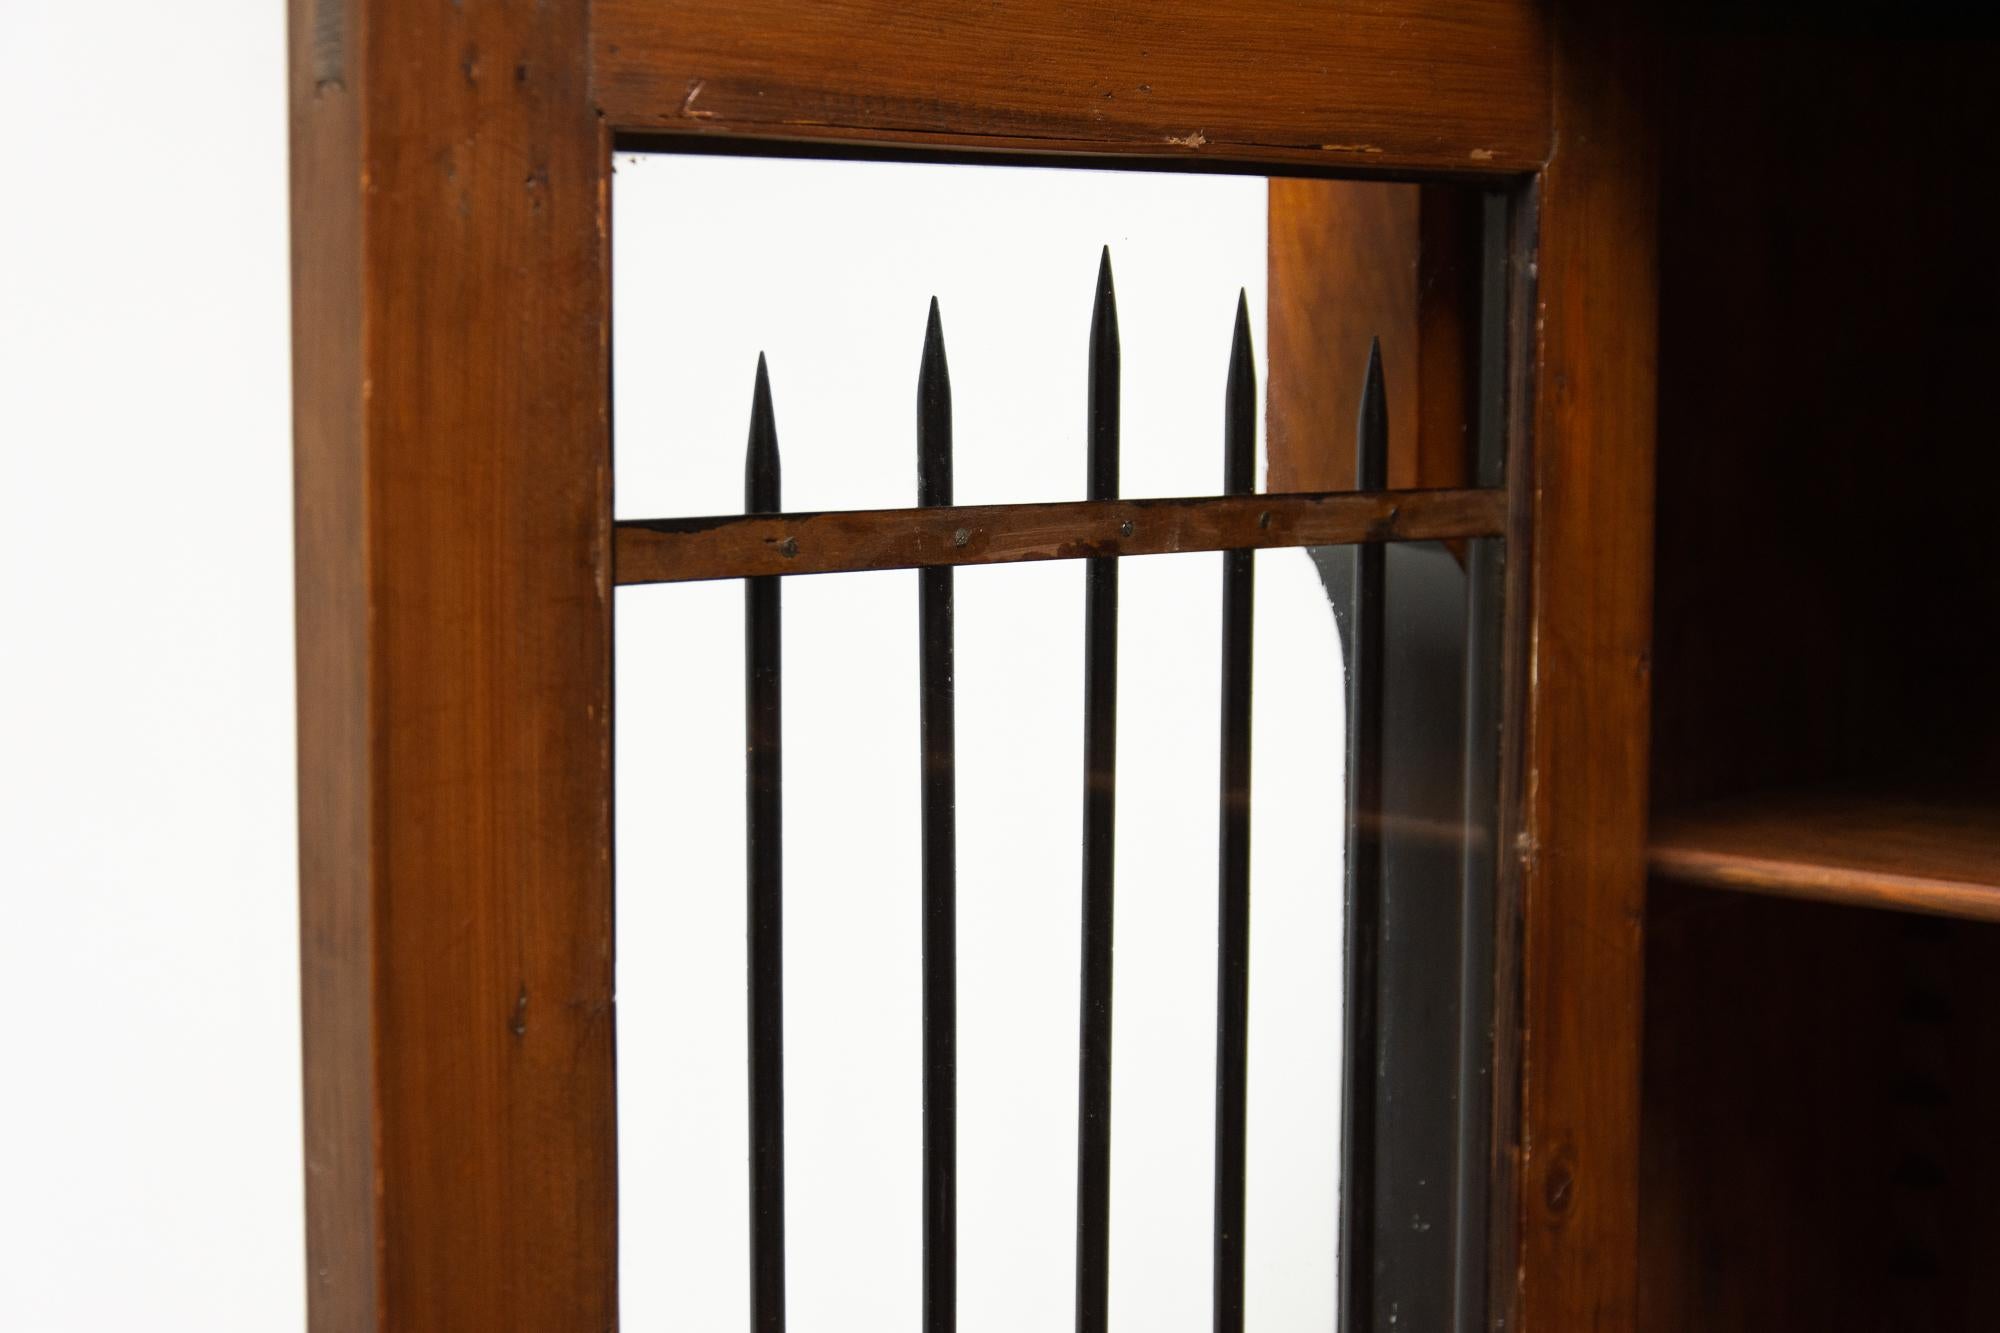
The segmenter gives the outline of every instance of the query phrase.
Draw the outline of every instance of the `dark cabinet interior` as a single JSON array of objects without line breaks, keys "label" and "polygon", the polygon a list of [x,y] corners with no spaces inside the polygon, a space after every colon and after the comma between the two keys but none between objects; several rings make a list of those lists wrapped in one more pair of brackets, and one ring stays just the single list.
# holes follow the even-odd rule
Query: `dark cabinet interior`
[{"label": "dark cabinet interior", "polygon": [[1642,1134],[1641,1326],[1647,1330],[1952,1329],[2000,1326],[2000,1210],[1990,1205],[2000,1170],[2000,671],[2000,577],[1993,558],[2000,459],[1994,387],[2000,352],[1995,172],[2000,166],[2000,45],[1941,15],[1903,12],[1890,22],[1683,14],[1663,52],[1659,409],[1651,845]]}]

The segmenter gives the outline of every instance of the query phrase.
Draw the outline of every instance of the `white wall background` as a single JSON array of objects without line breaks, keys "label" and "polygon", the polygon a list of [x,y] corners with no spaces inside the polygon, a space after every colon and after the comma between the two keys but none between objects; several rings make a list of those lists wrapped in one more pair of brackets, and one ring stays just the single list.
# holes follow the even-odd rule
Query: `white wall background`
[{"label": "white wall background", "polygon": [[[0,1328],[12,1332],[297,1329],[303,1321],[296,944],[283,7],[237,0],[171,5],[0,0],[0,781]],[[1064,497],[1081,489],[1082,344],[1098,243],[1114,243],[1126,337],[1128,494],[1211,490],[1230,303],[1247,283],[1261,324],[1262,185],[1252,181],[1066,175],[1041,185],[850,193],[844,216],[795,178],[708,218],[699,244],[665,265],[689,188],[725,184],[731,164],[704,160],[675,176],[621,162],[618,186],[620,508],[626,514],[733,509],[754,350],[771,350],[791,504],[903,503],[922,298],[940,289],[958,389],[962,501]],[[821,814],[792,830],[793,1307],[802,1329],[908,1326],[915,1307],[915,878],[904,841],[915,800],[909,576],[799,582],[787,601],[793,810],[811,793]],[[620,605],[621,1041],[628,1328],[720,1327],[743,1298],[740,877],[735,591],[709,588],[624,594]],[[1075,843],[1081,583],[1073,566],[967,572],[961,579],[963,1212],[967,1330],[1066,1322],[1074,1087]],[[1122,1328],[1204,1326],[1212,992],[1213,558],[1127,565],[1115,1223],[1114,1309]],[[1329,824],[1303,816],[1338,794],[1299,775],[1338,722],[1330,629],[1302,558],[1260,558],[1260,706],[1291,707],[1296,725],[1260,729],[1251,1221],[1252,1323],[1270,1329],[1317,1324],[1330,1306],[1337,897]],[[720,780],[676,785],[658,756],[713,752]],[[815,1045],[864,1028],[882,1042],[809,1057]],[[740,280],[751,262],[792,265],[762,289]],[[718,1011],[709,1024],[673,1023],[692,997]]]},{"label": "white wall background", "polygon": [[0,1330],[262,1333],[301,1326],[303,1302],[295,890],[284,7],[268,0],[203,0],[177,5],[0,0],[0,922]]}]

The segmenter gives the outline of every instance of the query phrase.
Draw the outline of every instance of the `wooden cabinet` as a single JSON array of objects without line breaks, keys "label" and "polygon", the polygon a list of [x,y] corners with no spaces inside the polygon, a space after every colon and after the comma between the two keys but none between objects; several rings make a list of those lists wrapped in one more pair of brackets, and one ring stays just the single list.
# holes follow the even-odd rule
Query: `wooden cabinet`
[{"label": "wooden cabinet", "polygon": [[2000,274],[1991,261],[2000,53],[1989,40],[1922,9],[1872,24],[1842,17],[1682,17],[1662,49],[1661,330],[1651,857],[1641,1207],[1642,1329],[1971,1329],[2000,1321],[1991,1257],[2000,1231],[1992,1206],[2000,1091],[1993,1074],[2000,1008],[2000,694],[1992,688],[2000,586],[1989,552],[1999,462],[1989,384],[2000,355]]},{"label": "wooden cabinet", "polygon": [[[611,878],[612,586],[645,555],[610,515],[610,166],[614,144],[1074,163],[1393,181],[1419,264],[1466,240],[1430,187],[1476,183],[1507,210],[1506,484],[1473,499],[1508,543],[1497,868],[1490,1236],[1490,1322],[1508,1329],[1922,1329],[2000,1324],[1991,1197],[2000,1109],[2000,690],[1993,689],[2000,269],[1991,256],[2000,150],[2000,54],[1985,32],[1922,6],[1872,15],[1519,0],[1197,4],[558,0],[535,4],[293,0],[291,71],[305,1061],[313,1328],[601,1331],[618,1322]],[[1426,396],[1408,406],[1392,487],[1463,486],[1451,463],[1468,404]],[[1331,507],[1381,540],[1455,500],[1337,497]],[[1420,302],[1396,335],[1436,367],[1481,344]],[[1273,407],[1276,422],[1353,410],[1308,392]],[[1278,360],[1311,357],[1327,326],[1283,326]],[[1339,488],[1347,459],[1289,474],[1298,489]],[[1238,534],[1264,506],[1234,499]]]}]

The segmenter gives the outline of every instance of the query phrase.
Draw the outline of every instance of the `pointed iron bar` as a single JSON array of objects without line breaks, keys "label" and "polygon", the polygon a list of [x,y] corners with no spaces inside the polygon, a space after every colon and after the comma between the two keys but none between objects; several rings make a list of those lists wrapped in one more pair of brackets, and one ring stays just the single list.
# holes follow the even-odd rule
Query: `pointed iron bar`
[{"label": "pointed iron bar", "polygon": [[[923,1327],[926,1333],[948,1333],[955,1327],[956,1233],[955,999],[955,765],[953,569],[933,566],[919,571],[920,668],[923,1009]],[[933,297],[924,343],[917,394],[918,503],[922,508],[952,504],[952,414],[949,378],[938,305]]]},{"label": "pointed iron bar", "polygon": [[[781,1333],[785,1326],[785,1274],[782,911],[781,577],[765,576],[745,580],[747,781],[746,788],[750,1153],[751,1326],[755,1333]],[[780,465],[767,368],[759,354],[745,464],[745,513],[780,512]]]},{"label": "pointed iron bar", "polygon": [[[1251,695],[1254,551],[1238,549],[1223,553],[1219,874],[1217,1078],[1214,1216],[1214,1333],[1240,1333],[1243,1327],[1246,1076],[1249,926]],[[1246,296],[1239,298],[1226,392],[1224,493],[1247,494],[1254,490],[1255,377]]]},{"label": "pointed iron bar", "polygon": [[[1118,560],[1114,557],[1092,557],[1086,564],[1085,689],[1081,969],[1076,1281],[1076,1328],[1079,1333],[1103,1333],[1107,1324],[1112,1041]],[[1118,497],[1121,366],[1115,295],[1107,246],[1101,258],[1089,339],[1087,499],[1108,500]]]},{"label": "pointed iron bar", "polygon": [[[1346,923],[1346,1010],[1344,1043],[1340,1327],[1344,1333],[1366,1333],[1374,1328],[1376,1114],[1378,1105],[1378,987],[1382,878],[1381,818],[1384,718],[1384,638],[1385,554],[1379,543],[1354,547],[1348,675],[1348,781]],[[1381,490],[1387,481],[1387,414],[1379,339],[1371,349],[1357,421],[1357,491]]]}]

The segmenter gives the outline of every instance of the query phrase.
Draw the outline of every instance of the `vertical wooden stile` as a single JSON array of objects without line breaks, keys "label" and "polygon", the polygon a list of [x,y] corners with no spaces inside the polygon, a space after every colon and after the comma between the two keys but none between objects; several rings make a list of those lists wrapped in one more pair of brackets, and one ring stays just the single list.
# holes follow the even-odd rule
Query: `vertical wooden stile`
[{"label": "vertical wooden stile", "polygon": [[486,1333],[595,1333],[618,1326],[618,1212],[612,913],[612,551],[608,228],[609,134],[591,89],[591,3],[409,5],[388,0],[290,0],[290,134],[303,1110],[307,1325],[315,1333],[470,1330]]}]

